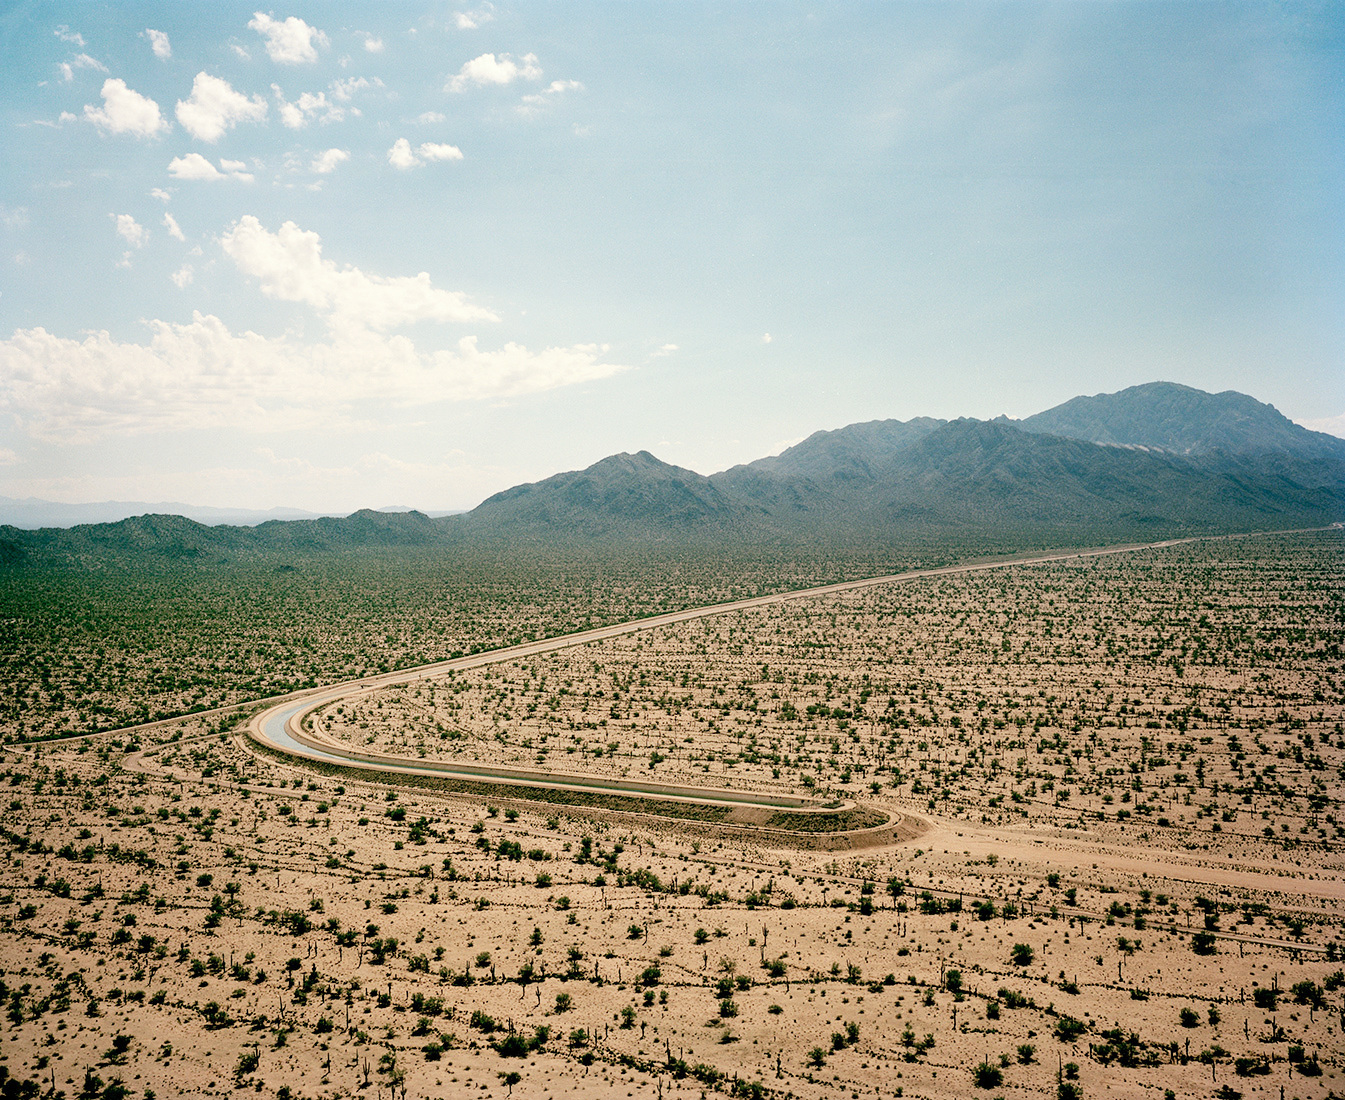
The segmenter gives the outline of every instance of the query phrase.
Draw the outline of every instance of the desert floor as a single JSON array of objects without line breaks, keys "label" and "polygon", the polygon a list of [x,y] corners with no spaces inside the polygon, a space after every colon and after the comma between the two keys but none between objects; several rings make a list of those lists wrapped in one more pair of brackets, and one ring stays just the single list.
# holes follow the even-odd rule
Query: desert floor
[{"label": "desert floor", "polygon": [[911,840],[818,851],[747,830],[439,791],[300,766],[259,753],[226,720],[187,719],[155,730],[8,747],[2,769],[10,806],[0,834],[0,1067],[18,1087],[75,1095],[564,1096],[1038,1096],[1315,1097],[1345,1092],[1342,658],[1345,594],[1339,533],[1216,542],[927,580],[737,613],[334,702],[315,716],[320,734],[381,752],[854,799],[921,826]]}]

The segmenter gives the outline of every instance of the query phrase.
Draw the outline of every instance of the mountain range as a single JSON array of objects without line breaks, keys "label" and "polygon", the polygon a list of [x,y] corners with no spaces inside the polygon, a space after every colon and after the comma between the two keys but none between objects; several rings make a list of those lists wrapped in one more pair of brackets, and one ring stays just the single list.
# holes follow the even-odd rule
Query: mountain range
[{"label": "mountain range", "polygon": [[1162,538],[1172,535],[1319,526],[1345,520],[1345,440],[1296,426],[1272,407],[1233,391],[1216,394],[1157,381],[1113,394],[1079,397],[1023,420],[879,420],[816,433],[782,453],[707,476],[663,462],[648,452],[613,455],[581,470],[497,492],[468,513],[431,518],[423,513],[360,511],[346,517],[272,520],[253,526],[209,526],[181,516],[151,514],[109,523],[34,530],[0,526],[0,564],[234,560],[252,557],[405,547],[475,550],[507,547],[632,549],[653,547],[866,549],[941,538],[1032,545]]},{"label": "mountain range", "polygon": [[[46,527],[70,527],[82,524],[114,523],[120,520],[147,514],[165,514],[178,515],[206,525],[254,526],[272,520],[290,520],[345,516],[345,512],[313,512],[302,509],[278,507],[269,509],[223,508],[172,502],[110,501],[91,503],[65,503],[30,497],[21,499],[0,496],[0,524],[34,530]],[[376,510],[386,512],[414,511],[406,506],[385,506]],[[432,516],[455,514],[452,510],[426,513]]]}]

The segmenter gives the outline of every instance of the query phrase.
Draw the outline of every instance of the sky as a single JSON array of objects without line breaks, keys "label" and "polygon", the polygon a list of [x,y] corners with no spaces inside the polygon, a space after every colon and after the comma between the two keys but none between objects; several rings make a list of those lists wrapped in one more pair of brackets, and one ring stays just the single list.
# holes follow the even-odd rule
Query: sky
[{"label": "sky", "polygon": [[883,418],[1026,416],[1072,398],[1156,380],[1248,393],[1303,424],[1345,436],[1345,8],[1337,3],[636,3],[305,3],[288,5],[0,1],[0,495],[61,501],[170,500],[210,506],[345,511],[361,507],[469,508],[494,491],[637,449],[705,474],[776,452],[817,430]]}]

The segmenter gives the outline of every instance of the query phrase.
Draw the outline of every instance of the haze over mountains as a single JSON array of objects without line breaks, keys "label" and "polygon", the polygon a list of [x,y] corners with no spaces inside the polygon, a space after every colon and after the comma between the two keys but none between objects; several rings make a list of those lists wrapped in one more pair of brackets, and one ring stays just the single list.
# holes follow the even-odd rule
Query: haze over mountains
[{"label": "haze over mountains", "polygon": [[149,515],[112,523],[32,531],[0,526],[0,561],[16,567],[44,561],[84,562],[161,558],[209,561],[378,547],[486,549],[493,547],[869,547],[943,538],[995,539],[1024,546],[1320,525],[1345,520],[1345,440],[1300,428],[1269,406],[1231,390],[1217,395],[1161,381],[1106,395],[1080,397],[1026,419],[874,421],[816,433],[785,452],[707,476],[665,463],[647,452],[609,456],[589,467],[498,492],[469,513],[432,518],[419,512],[358,512],[344,518],[273,520],[254,527],[209,526],[178,516]]}]

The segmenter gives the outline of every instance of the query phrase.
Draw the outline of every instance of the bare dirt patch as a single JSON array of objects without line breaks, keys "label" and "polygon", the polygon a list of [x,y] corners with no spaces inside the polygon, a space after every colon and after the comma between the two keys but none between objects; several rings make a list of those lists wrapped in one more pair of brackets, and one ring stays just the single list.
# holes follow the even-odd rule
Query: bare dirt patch
[{"label": "bare dirt patch", "polygon": [[[484,1095],[527,1097],[761,1092],[782,1097],[1048,1095],[1062,1082],[1089,1096],[1176,1096],[1319,1097],[1342,1092],[1342,766],[1342,557],[1337,535],[1222,542],[940,579],[744,613],[386,692],[319,717],[328,735],[383,749],[856,800],[894,815],[875,846],[841,852],[779,847],[726,824],[660,820],[333,774],[245,752],[213,717],[146,732],[9,750],[2,765],[9,810],[0,839],[0,951],[5,1011],[0,1066],[43,1091],[103,1095],[116,1080],[132,1095],[371,1096],[396,1084],[410,1095]],[[982,1091],[972,1076],[981,1063],[1002,1081]]]}]

